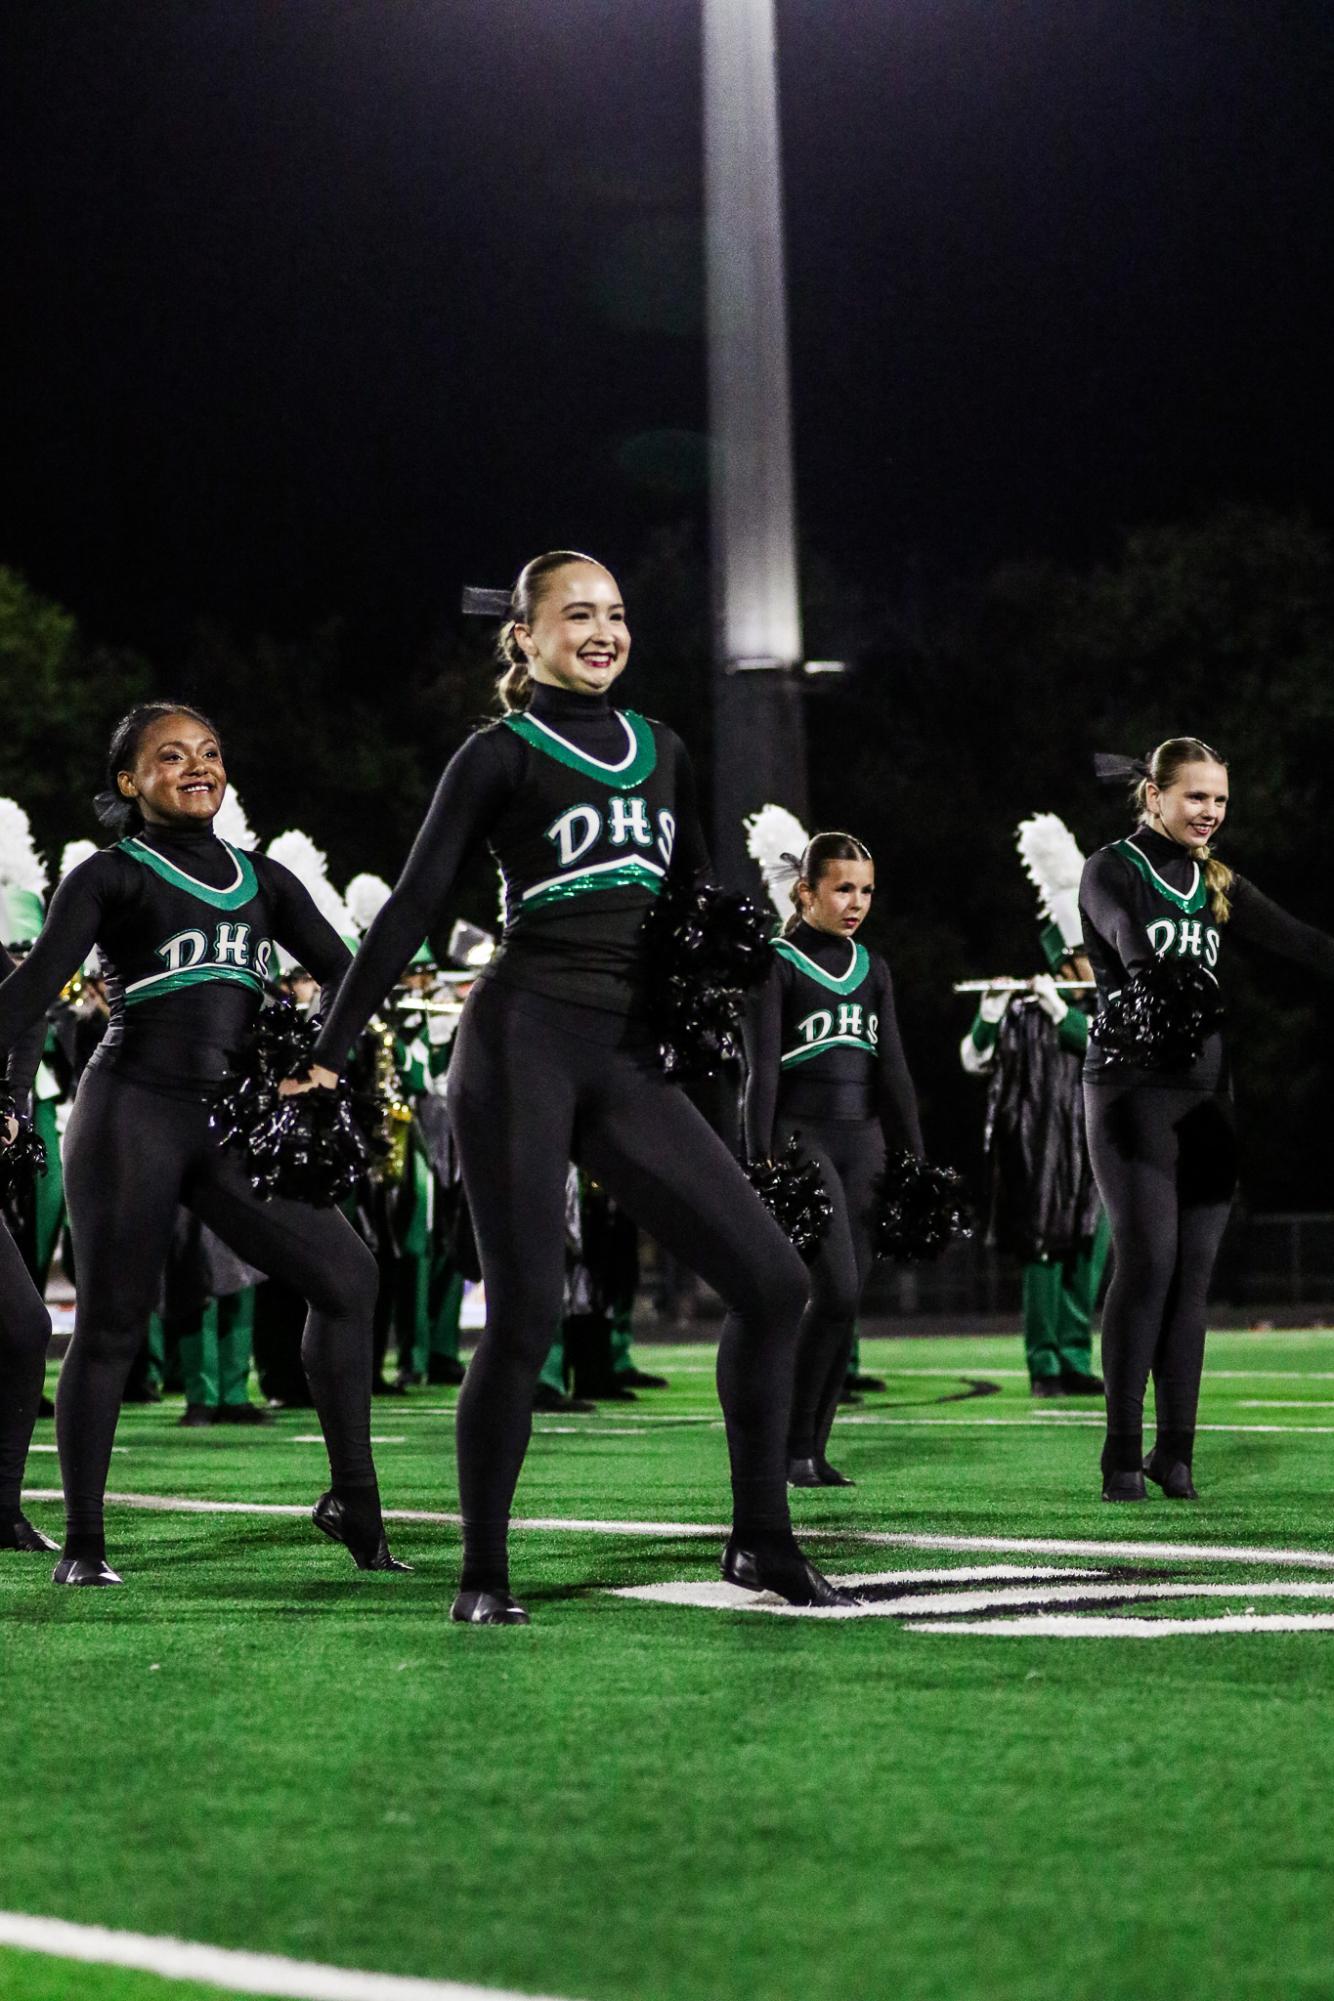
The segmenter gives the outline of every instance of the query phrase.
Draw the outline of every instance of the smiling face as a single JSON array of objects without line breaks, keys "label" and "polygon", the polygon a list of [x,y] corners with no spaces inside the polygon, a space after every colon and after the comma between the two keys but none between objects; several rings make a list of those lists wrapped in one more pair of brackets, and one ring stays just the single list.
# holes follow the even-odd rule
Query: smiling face
[{"label": "smiling face", "polygon": [[874,864],[866,859],[843,860],[833,859],[824,865],[815,884],[803,881],[798,885],[802,918],[815,929],[834,935],[852,937],[868,914],[874,892]]},{"label": "smiling face", "polygon": [[592,561],[565,564],[542,578],[531,625],[516,623],[513,636],[525,655],[533,681],[589,696],[604,693],[625,668],[631,643],[619,588],[610,573]]},{"label": "smiling face", "polygon": [[1170,784],[1161,788],[1149,782],[1144,797],[1151,826],[1188,849],[1206,848],[1222,826],[1229,804],[1228,772],[1224,766],[1210,760],[1181,764]]},{"label": "smiling face", "polygon": [[136,800],[146,825],[167,826],[209,825],[222,803],[227,781],[217,737],[203,724],[189,714],[177,713],[156,718],[141,734],[133,768],[117,772],[117,786],[123,796]]}]

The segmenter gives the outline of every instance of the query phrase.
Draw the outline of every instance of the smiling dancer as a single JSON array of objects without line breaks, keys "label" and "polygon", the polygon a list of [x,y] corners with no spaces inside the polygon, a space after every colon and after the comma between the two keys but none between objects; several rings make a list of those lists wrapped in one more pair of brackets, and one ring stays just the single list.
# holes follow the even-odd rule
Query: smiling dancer
[{"label": "smiling dancer", "polygon": [[258,1011],[276,941],[316,972],[330,994],[349,962],[346,948],[296,878],[269,857],[241,852],[215,837],[212,824],[227,785],[218,735],[203,714],[182,704],[155,701],[130,711],[113,734],[99,815],[123,838],[70,871],[61,884],[32,955],[0,987],[0,1047],[12,1050],[97,943],[111,1005],[108,1031],[83,1075],[67,1135],[67,1188],[78,1279],[75,1329],[57,1394],[57,1431],[67,1510],[67,1536],[53,1581],[70,1585],[119,1584],[104,1555],[103,1497],[124,1382],[157,1298],[179,1204],[187,1206],[245,1260],[299,1288],[311,1305],[301,1351],[329,1453],[332,1488],[314,1507],[315,1526],[348,1547],[360,1568],[398,1569],[386,1547],[369,1435],[371,1330],[376,1291],[375,1261],[340,1213],[254,1194],[235,1155],[224,1153],[210,1132],[209,1100]]},{"label": "smiling dancer", "polygon": [[731,1460],[735,1526],[721,1565],[727,1580],[802,1603],[848,1602],[803,1557],[792,1536],[785,1487],[785,1443],[795,1343],[808,1288],[802,1263],[720,1139],[661,1068],[647,1014],[642,919],[671,869],[693,879],[708,867],[689,762],[673,732],[607,700],[630,655],[630,636],[617,582],[599,562],[561,550],[535,559],[519,574],[501,635],[503,720],[478,730],[451,760],[392,898],[375,921],[322,1033],[313,1084],[330,1083],[364,1024],[421,938],[440,924],[462,864],[487,842],[505,879],[506,936],[465,1003],[446,1091],[485,1277],[488,1323],[458,1399],[458,1464],[464,1526],[463,1579],[452,1617],[475,1623],[526,1623],[528,1614],[509,1594],[506,1541],[510,1504],[529,1438],[533,1388],[562,1309],[566,1167],[573,1157],[670,1253],[704,1276],[729,1306],[717,1361]]},{"label": "smiling dancer", "polygon": [[794,910],[775,949],[776,961],[748,1016],[746,1034],[748,1077],[745,1099],[746,1149],[752,1159],[770,1159],[796,1135],[803,1153],[818,1162],[835,1214],[812,1266],[812,1296],[800,1337],[788,1450],[788,1481],[801,1488],[854,1484],[828,1462],[826,1446],[851,1356],[858,1306],[873,1259],[872,1210],[876,1182],[885,1167],[887,1141],[923,1153],[916,1097],[899,1036],[889,967],[856,938],[875,894],[874,863],[864,844],[844,832],[817,833],[793,867],[790,897]]},{"label": "smiling dancer", "polygon": [[[1235,1191],[1236,1149],[1229,1062],[1222,1035],[1214,1031],[1192,1064],[1148,1069],[1090,1042],[1084,1077],[1090,1155],[1112,1230],[1115,1268],[1103,1315],[1102,1358],[1107,1396],[1107,1435],[1101,1459],[1105,1501],[1143,1501],[1145,1473],[1171,1498],[1195,1499],[1192,1462],[1209,1282]],[[1083,936],[1103,1009],[1135,971],[1157,958],[1191,959],[1215,977],[1225,939],[1268,951],[1327,979],[1334,979],[1334,939],[1286,914],[1210,852],[1230,803],[1228,768],[1217,753],[1196,737],[1163,742],[1145,761],[1099,758],[1100,776],[1131,778],[1138,824],[1132,835],[1098,851],[1085,866],[1080,893]],[[1157,1438],[1147,1460],[1142,1449],[1143,1404],[1150,1372],[1155,1386]]]}]

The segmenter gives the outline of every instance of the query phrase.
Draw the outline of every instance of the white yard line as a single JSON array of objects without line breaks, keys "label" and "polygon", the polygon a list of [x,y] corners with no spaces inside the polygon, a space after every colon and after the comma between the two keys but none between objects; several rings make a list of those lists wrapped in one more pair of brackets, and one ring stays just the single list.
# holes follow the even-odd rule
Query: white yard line
[{"label": "white yard line", "polygon": [[1076,1639],[1119,1638],[1151,1639],[1172,1636],[1196,1637],[1207,1634],[1324,1631],[1334,1630],[1334,1613],[1320,1614],[1227,1615],[1197,1620],[1145,1619],[1053,1614],[1013,1617],[1007,1619],[913,1624],[913,1632],[955,1635]]},{"label": "white yard line", "polygon": [[0,1944],[59,1959],[127,1968],[179,1981],[195,1981],[236,1993],[281,1997],[283,2001],[540,2001],[540,1997],[522,1997],[509,1990],[448,1981],[350,1970],[287,1958],[16,1913],[0,1912]]}]

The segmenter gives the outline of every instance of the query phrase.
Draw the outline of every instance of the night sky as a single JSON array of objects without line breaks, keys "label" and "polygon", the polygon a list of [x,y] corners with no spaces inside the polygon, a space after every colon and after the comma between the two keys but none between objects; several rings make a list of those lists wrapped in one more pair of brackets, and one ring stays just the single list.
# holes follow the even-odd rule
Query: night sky
[{"label": "night sky", "polygon": [[[77,613],[90,634],[168,659],[201,618],[284,634],[336,612],[408,626],[452,615],[460,583],[503,583],[537,547],[574,542],[627,565],[654,526],[703,516],[698,8],[689,0],[5,0],[0,115],[10,335],[0,556]],[[799,504],[807,547],[872,593],[908,554],[960,573],[1012,555],[1086,561],[1112,546],[1119,528],[1241,498],[1334,515],[1328,198],[1334,149],[1334,29],[1324,0],[779,0]]]}]

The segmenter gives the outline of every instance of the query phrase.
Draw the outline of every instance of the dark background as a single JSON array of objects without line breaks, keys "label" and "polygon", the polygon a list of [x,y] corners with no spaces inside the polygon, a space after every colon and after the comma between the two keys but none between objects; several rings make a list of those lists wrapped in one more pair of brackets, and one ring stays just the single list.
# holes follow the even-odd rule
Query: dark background
[{"label": "dark background", "polygon": [[[131,696],[160,691],[209,703],[225,731],[233,777],[261,836],[300,823],[329,851],[336,882],[367,866],[393,876],[441,764],[487,701],[485,637],[456,616],[462,583],[502,584],[539,547],[588,546],[621,574],[636,636],[632,699],[680,728],[706,766],[709,655],[697,0],[80,0],[8,0],[0,21],[0,153],[8,332],[0,548],[0,788],[25,804],[47,849],[94,830],[88,805],[110,721]],[[956,976],[1035,968],[1034,905],[1013,853],[1013,826],[1029,810],[1060,810],[1089,848],[1125,824],[1088,777],[1094,747],[1140,750],[1180,729],[1205,734],[1231,757],[1236,804],[1226,854],[1302,915],[1329,924],[1334,850],[1325,815],[1334,732],[1334,427],[1326,381],[1334,323],[1328,256],[1334,44],[1326,0],[1237,5],[1140,0],[778,0],[797,459],[809,652],[850,659],[854,673],[809,702],[815,818],[859,831],[876,850],[882,899],[871,938],[892,958],[934,1148],[969,1156],[981,1108],[956,1059],[969,1012],[948,993]],[[1329,1207],[1334,1191],[1327,997],[1264,967],[1234,981],[1249,1199],[1258,1206]],[[479,877],[460,907],[487,921],[495,896]]]}]

